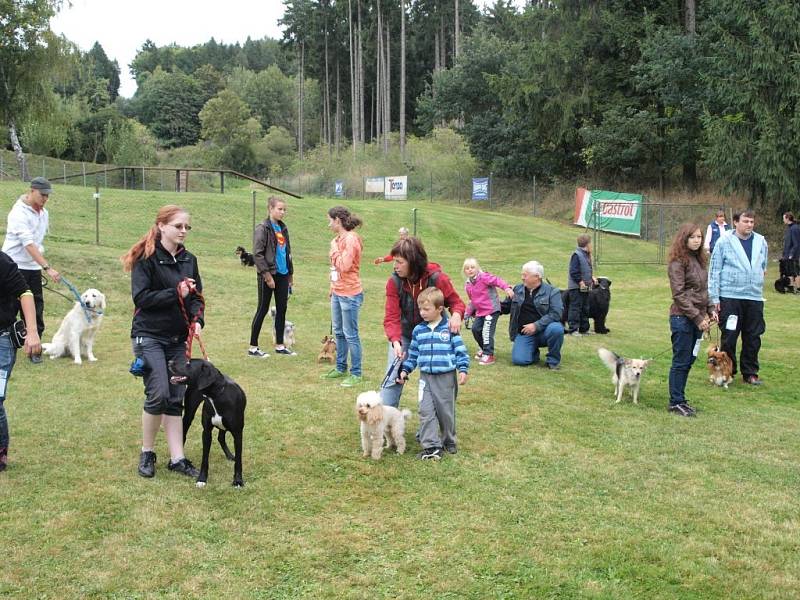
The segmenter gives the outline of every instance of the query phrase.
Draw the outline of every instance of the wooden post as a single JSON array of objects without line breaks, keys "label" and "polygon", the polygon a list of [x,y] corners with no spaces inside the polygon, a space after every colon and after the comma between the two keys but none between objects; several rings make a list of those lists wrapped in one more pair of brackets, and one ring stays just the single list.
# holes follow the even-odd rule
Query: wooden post
[{"label": "wooden post", "polygon": [[180,170],[176,169],[176,175],[175,190],[176,192],[180,192]]},{"label": "wooden post", "polygon": [[124,166],[122,169],[123,173],[123,189],[126,190],[127,188],[127,170]]},{"label": "wooden post", "polygon": [[493,189],[493,172],[490,172],[488,184],[488,194],[490,210],[494,209],[493,208],[492,193]]},{"label": "wooden post", "polygon": [[224,194],[224,171],[220,171],[220,193],[223,194]]},{"label": "wooden post", "polygon": [[255,231],[256,221],[256,192],[254,189],[252,192],[252,229],[253,233]]},{"label": "wooden post", "polygon": [[83,186],[86,187],[86,174],[85,163],[82,162],[81,165],[82,163],[83,182]]},{"label": "wooden post", "polygon": [[63,183],[66,184],[66,164],[64,163],[62,163],[63,169]]},{"label": "wooden post", "polygon": [[141,167],[142,173],[142,191],[146,191],[146,185],[145,168],[143,167]]},{"label": "wooden post", "polygon": [[533,178],[533,199],[532,216],[536,217],[536,175],[534,175]]}]

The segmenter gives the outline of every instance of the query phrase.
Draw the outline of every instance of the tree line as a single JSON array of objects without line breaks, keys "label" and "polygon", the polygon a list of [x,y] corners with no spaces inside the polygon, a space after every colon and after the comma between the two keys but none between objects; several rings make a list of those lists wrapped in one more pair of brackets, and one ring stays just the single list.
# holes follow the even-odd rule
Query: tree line
[{"label": "tree line", "polygon": [[[46,21],[61,4],[50,0],[12,2],[10,26],[22,32],[0,46],[0,106],[11,146],[77,159],[149,162],[170,158],[267,174],[302,168],[307,151],[324,148],[332,160],[346,152],[357,158],[368,146],[404,157],[406,139],[447,127],[463,137],[480,167],[503,177],[557,181],[584,178],[618,184],[696,187],[706,183],[783,209],[798,207],[800,114],[797,50],[800,45],[800,3],[785,0],[529,0],[520,8],[510,0],[498,0],[481,11],[474,0],[284,0],[283,40],[248,40],[242,44],[207,43],[190,48],[143,43],[130,67],[138,86],[133,99],[118,98],[119,67],[97,45],[85,54],[50,32]],[[26,74],[33,63],[49,75],[33,82]]]}]

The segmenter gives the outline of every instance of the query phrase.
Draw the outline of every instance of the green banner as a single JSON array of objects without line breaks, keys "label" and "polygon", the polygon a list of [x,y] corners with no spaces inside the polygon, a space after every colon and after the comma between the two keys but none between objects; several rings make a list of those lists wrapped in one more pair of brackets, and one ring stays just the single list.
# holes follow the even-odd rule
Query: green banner
[{"label": "green banner", "polygon": [[586,203],[584,217],[587,226],[591,228],[628,235],[641,236],[641,213],[643,198],[640,194],[621,193],[601,190],[592,190],[590,200]]}]

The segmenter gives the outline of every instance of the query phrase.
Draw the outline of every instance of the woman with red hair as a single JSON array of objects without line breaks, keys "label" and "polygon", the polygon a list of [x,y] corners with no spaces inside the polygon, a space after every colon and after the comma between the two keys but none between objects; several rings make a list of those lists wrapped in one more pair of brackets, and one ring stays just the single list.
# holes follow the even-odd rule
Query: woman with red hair
[{"label": "woman with red hair", "polygon": [[197,295],[203,291],[196,258],[184,246],[185,238],[191,229],[189,213],[179,206],[167,205],[160,209],[150,230],[120,258],[125,272],[131,272],[132,297],[135,308],[131,332],[134,355],[144,361],[143,376],[146,396],[142,416],[142,448],[138,470],[141,477],[154,477],[156,457],[154,450],[155,436],[163,423],[171,459],[168,465],[169,470],[194,478],[200,473],[184,455],[182,417],[185,386],[171,384],[168,366],[170,360],[186,360],[186,341],[190,332],[181,309],[182,302],[188,315],[197,317],[193,333],[199,334],[203,324],[202,300]]}]

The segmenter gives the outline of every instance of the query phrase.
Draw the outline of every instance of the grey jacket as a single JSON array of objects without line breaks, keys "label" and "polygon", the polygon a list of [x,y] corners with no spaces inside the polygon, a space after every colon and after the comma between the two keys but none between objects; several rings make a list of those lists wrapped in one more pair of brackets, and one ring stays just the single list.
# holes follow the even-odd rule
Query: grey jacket
[{"label": "grey jacket", "polygon": [[[277,240],[276,235],[270,223],[269,219],[265,219],[264,221],[257,225],[254,232],[253,251],[254,262],[259,275],[268,272],[275,276],[277,270],[275,260],[276,256]],[[287,227],[282,221],[278,221],[283,235],[286,241],[286,250],[288,274],[293,274],[293,267],[290,241]]]},{"label": "grey jacket", "polygon": [[[553,322],[560,323],[563,310],[563,304],[560,290],[549,284],[543,282],[533,295],[532,301],[541,317],[535,323],[537,332],[543,332],[547,326]],[[519,284],[514,287],[514,298],[504,300],[501,304],[501,313],[510,314],[509,331],[509,337],[513,341],[519,332],[518,324],[520,311],[525,298],[525,288],[523,284]]]}]

